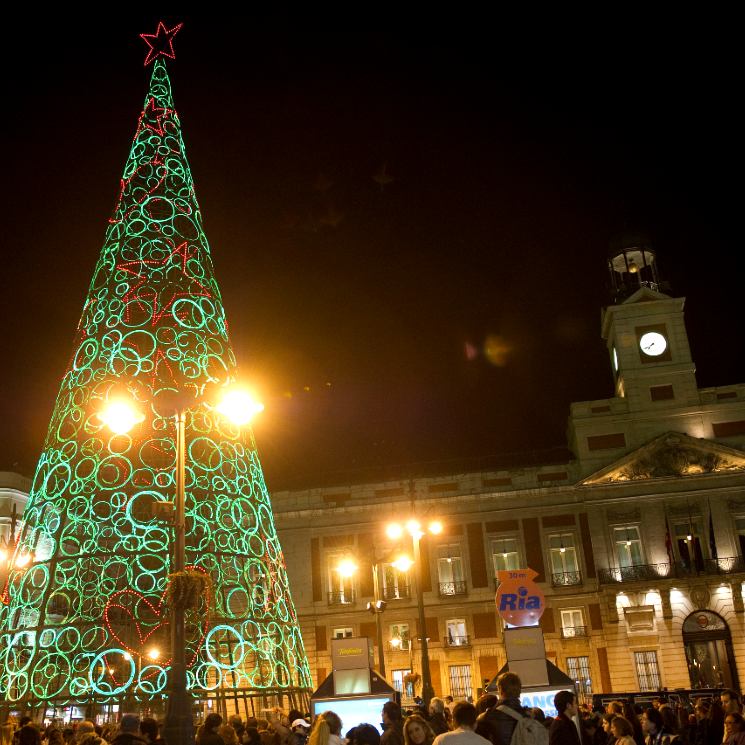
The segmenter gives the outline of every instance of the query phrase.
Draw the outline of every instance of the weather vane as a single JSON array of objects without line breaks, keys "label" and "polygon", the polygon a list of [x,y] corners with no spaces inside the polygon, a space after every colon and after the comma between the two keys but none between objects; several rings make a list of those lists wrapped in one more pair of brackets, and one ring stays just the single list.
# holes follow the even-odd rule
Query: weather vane
[{"label": "weather vane", "polygon": [[158,24],[155,34],[140,34],[141,37],[148,46],[148,50],[144,65],[146,67],[157,58],[161,56],[167,57],[171,59],[175,59],[175,53],[173,47],[173,39],[183,25],[181,22],[169,30],[161,20]]}]

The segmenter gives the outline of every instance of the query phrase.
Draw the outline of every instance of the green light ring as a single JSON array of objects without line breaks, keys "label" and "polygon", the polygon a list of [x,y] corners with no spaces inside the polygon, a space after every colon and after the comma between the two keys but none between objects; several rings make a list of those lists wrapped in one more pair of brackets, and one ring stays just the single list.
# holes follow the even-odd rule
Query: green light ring
[{"label": "green light ring", "polygon": [[[89,667],[88,676],[88,682],[95,692],[106,697],[113,696],[126,691],[131,685],[136,673],[134,659],[127,660],[125,656],[125,650],[116,648],[112,648],[99,653],[93,659]],[[112,656],[119,655],[125,662],[129,662],[130,671],[126,683],[119,685],[101,687],[102,679],[97,673],[98,666],[101,665],[104,671],[103,676],[108,675],[109,665],[107,661],[107,656]]]}]

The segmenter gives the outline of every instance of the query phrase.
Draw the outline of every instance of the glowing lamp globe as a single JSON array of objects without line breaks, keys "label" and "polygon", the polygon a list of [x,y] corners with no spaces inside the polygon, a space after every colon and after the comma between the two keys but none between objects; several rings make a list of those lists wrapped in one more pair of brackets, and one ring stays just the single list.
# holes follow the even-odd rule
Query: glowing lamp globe
[{"label": "glowing lamp globe", "polygon": [[264,405],[258,401],[246,391],[236,389],[226,392],[222,400],[216,408],[221,414],[237,425],[244,425],[249,423],[254,416],[264,410]]}]

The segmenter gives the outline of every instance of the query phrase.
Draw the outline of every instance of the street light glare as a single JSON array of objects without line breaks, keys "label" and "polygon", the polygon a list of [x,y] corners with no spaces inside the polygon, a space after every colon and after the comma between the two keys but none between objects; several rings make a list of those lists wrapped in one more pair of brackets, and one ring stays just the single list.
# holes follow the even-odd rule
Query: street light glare
[{"label": "street light glare", "polygon": [[121,400],[114,400],[109,402],[105,409],[99,413],[99,417],[108,428],[116,434],[124,434],[131,430],[134,426],[144,420],[144,415],[135,409],[132,405],[125,401]]},{"label": "street light glare", "polygon": [[396,523],[392,523],[387,526],[386,531],[387,536],[393,540],[399,539],[403,533],[402,527]]},{"label": "street light glare", "polygon": [[158,659],[160,655],[160,650],[156,647],[152,647],[147,654],[148,658],[152,660],[156,660]]},{"label": "street light glare", "polygon": [[237,425],[244,425],[249,423],[254,416],[264,410],[264,405],[258,401],[249,393],[243,390],[234,389],[226,392],[221,401],[216,408],[224,416]]},{"label": "street light glare", "polygon": [[421,526],[418,520],[412,519],[406,522],[406,528],[410,535],[414,536],[417,535],[421,535]]},{"label": "street light glare", "polygon": [[31,555],[28,553],[21,553],[17,558],[15,562],[16,567],[24,567],[30,563],[31,559]]},{"label": "street light glare", "polygon": [[342,577],[352,577],[357,570],[357,565],[353,560],[349,559],[345,559],[340,562],[337,567],[337,570]]},{"label": "street light glare", "polygon": [[414,562],[407,556],[402,556],[393,561],[393,566],[401,572],[406,572],[410,569]]},{"label": "street light glare", "polygon": [[443,526],[442,522],[438,520],[433,520],[435,521],[430,522],[429,527],[428,525],[429,532],[435,535],[439,535],[443,530]]}]

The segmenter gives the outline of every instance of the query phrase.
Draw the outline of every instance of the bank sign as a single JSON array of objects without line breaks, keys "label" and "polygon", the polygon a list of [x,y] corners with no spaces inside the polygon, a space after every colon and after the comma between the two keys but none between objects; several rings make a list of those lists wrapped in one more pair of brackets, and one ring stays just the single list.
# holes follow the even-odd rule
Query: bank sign
[{"label": "bank sign", "polygon": [[508,624],[513,627],[532,626],[537,625],[545,609],[545,597],[542,591],[534,581],[539,574],[530,568],[516,570],[501,570],[496,574],[499,581],[496,596],[496,606],[498,615]]}]

